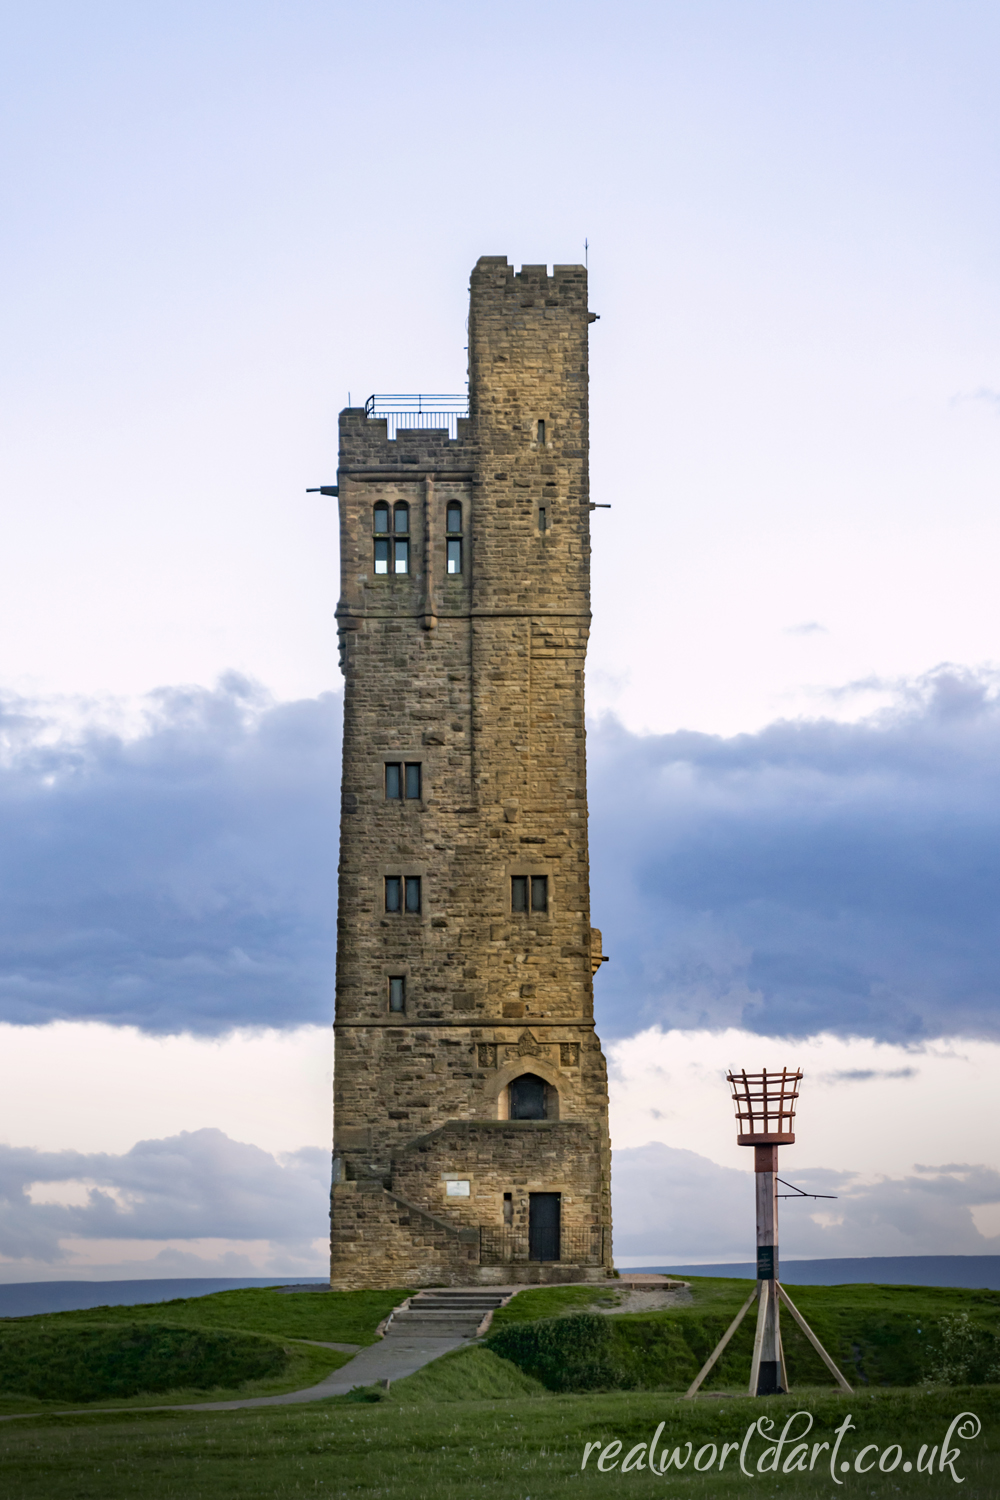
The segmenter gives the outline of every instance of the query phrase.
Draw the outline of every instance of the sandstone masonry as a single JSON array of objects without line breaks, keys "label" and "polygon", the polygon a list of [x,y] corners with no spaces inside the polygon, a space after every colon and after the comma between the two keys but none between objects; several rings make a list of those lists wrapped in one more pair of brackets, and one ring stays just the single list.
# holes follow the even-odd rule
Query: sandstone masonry
[{"label": "sandstone masonry", "polygon": [[386,422],[349,407],[340,416],[341,596],[337,614],[346,683],[337,974],[331,1284],[340,1288],[595,1279],[611,1274],[610,1156],[605,1063],[593,1023],[593,975],[601,962],[600,933],[590,927],[584,715],[584,664],[590,618],[586,271],[580,266],[524,266],[517,275],[503,257],[483,257],[472,274],[469,332],[469,413],[456,430],[399,428],[391,440]]}]

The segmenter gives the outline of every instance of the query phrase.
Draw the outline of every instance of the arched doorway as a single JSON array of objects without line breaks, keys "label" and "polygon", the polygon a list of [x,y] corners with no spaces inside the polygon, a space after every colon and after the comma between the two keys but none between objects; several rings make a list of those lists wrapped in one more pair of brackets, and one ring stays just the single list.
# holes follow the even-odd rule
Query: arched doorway
[{"label": "arched doorway", "polygon": [[509,1086],[509,1118],[513,1120],[542,1120],[547,1118],[546,1081],[536,1074],[524,1073],[512,1080]]}]

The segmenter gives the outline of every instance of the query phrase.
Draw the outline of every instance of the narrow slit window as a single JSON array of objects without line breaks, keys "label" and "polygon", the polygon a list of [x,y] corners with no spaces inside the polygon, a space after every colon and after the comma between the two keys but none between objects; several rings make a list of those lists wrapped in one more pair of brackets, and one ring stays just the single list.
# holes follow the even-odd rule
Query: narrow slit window
[{"label": "narrow slit window", "polygon": [[421,877],[405,877],[405,910],[409,913],[419,913],[421,909]]},{"label": "narrow slit window", "polygon": [[394,530],[397,535],[408,535],[410,530],[409,519],[409,505],[405,502],[400,502],[395,505],[394,510]]},{"label": "narrow slit window", "polygon": [[396,575],[405,575],[409,573],[409,540],[397,538],[394,541],[394,571]]},{"label": "narrow slit window", "polygon": [[548,530],[547,511],[546,507],[539,507],[538,516],[538,528],[540,532],[544,533]]},{"label": "narrow slit window", "polygon": [[452,576],[462,574],[462,539],[449,537],[447,541],[447,575]]},{"label": "narrow slit window", "polygon": [[528,877],[522,876],[512,876],[511,881],[511,908],[513,912],[526,912],[528,908],[528,894],[529,884]]},{"label": "narrow slit window", "polygon": [[505,1193],[503,1196],[503,1221],[505,1226],[513,1226],[513,1197],[512,1193]]},{"label": "narrow slit window", "polygon": [[406,982],[403,976],[389,977],[389,1012],[404,1012],[406,1007],[405,1003],[406,997]]},{"label": "narrow slit window", "polygon": [[401,776],[401,765],[397,763],[387,763],[385,767],[385,795],[387,800],[398,800],[402,797]]},{"label": "narrow slit window", "polygon": [[385,877],[385,910],[389,913],[398,913],[401,909],[401,877]]},{"label": "narrow slit window", "polygon": [[531,876],[531,912],[548,912],[548,876]]},{"label": "narrow slit window", "polygon": [[459,502],[450,502],[447,507],[446,518],[446,529],[448,534],[462,534],[462,508]]},{"label": "narrow slit window", "polygon": [[541,445],[545,443],[546,439],[546,425],[544,420],[538,420],[537,425],[537,442]]},{"label": "narrow slit window", "polygon": [[421,798],[421,763],[406,763],[405,768],[405,795],[408,800],[413,800]]}]

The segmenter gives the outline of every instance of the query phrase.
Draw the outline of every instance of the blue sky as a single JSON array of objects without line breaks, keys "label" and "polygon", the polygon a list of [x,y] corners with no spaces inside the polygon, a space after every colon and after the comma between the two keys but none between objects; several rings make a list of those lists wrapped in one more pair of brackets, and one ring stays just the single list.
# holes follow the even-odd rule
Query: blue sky
[{"label": "blue sky", "polygon": [[[295,1153],[327,1149],[339,700],[332,621],[337,573],[335,513],[305,488],[333,477],[336,410],[374,390],[462,389],[468,270],[483,252],[531,262],[578,261],[590,240],[594,496],[594,630],[588,668],[594,910],[612,960],[598,979],[600,1026],[616,1058],[640,1035],[665,1066],[697,1037],[712,1079],[726,1063],[711,1038],[740,1037],[745,1048],[834,1050],[883,1048],[915,1121],[936,1109],[931,1051],[956,1048],[979,1078],[998,1043],[996,942],[1000,622],[994,574],[1000,539],[1000,325],[996,7],[983,3],[681,3],[457,5],[177,4],[163,10],[57,3],[0,8],[0,179],[3,183],[0,491],[6,528],[0,608],[0,1024],[13,1055],[31,1055],[36,1094],[58,1075],[44,1128],[13,1102],[0,1111],[0,1136],[19,1157],[1,1185],[31,1252],[0,1247],[0,1276],[35,1276],[127,1263],[108,1247],[143,1227],[128,1255],[304,1271],[325,1226],[264,1250],[266,1222],[209,1210],[225,1150],[306,1194]],[[720,1259],[710,1206],[726,1151],[696,1152],[668,1108],[639,1116],[623,1091],[614,1108],[622,1152],[647,1151],[677,1212],[642,1228],[624,1154],[615,1212],[627,1255]],[[979,1249],[1000,1230],[995,1154],[979,1131],[929,1178],[894,1156],[885,1201],[919,1250]],[[847,1219],[803,1230],[802,1253],[904,1253],[896,1229],[882,1235],[861,1200],[886,1165],[873,1153],[842,1160],[834,1138],[813,1141],[806,1166],[855,1184]],[[299,1047],[311,1081],[301,1140],[277,1129],[278,1103],[248,1114],[234,1077],[249,1048]],[[216,1153],[191,1149],[189,1228],[168,1247],[131,1164],[139,1141],[205,1141]],[[118,1089],[126,1065],[149,1085],[113,1123],[75,1094],[63,1073],[65,1048],[80,1049],[95,1094]],[[710,1082],[688,1107],[708,1120],[728,1107]],[[66,1186],[61,1207],[31,1188],[30,1171]],[[177,1112],[152,1107],[163,1079],[177,1079]]]}]

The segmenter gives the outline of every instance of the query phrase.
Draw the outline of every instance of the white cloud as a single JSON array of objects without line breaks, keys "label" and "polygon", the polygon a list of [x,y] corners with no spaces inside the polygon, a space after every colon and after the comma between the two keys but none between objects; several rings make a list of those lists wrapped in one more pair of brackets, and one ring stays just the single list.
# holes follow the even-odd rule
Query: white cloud
[{"label": "white cloud", "polygon": [[725,1074],[729,1067],[801,1067],[804,1073],[795,1125],[796,1145],[782,1148],[779,1165],[783,1179],[810,1193],[835,1195],[835,1201],[786,1199],[781,1206],[781,1252],[790,1258],[1000,1253],[1000,1144],[996,1136],[993,1080],[1000,1065],[1000,1044],[943,1041],[910,1048],[828,1035],[793,1041],[732,1029],[718,1033],[651,1030],[609,1046],[615,1252],[623,1264],[747,1261],[752,1255],[754,1225],[752,1152],[736,1144],[735,1118]]},{"label": "white cloud", "polygon": [[278,1158],[251,1145],[234,1141],[219,1130],[203,1129],[164,1139],[142,1140],[123,1154],[0,1147],[0,1276],[9,1281],[109,1274],[209,1275],[322,1274],[325,1265],[330,1164],[330,1151],[307,1147]]},{"label": "white cloud", "polygon": [[997,1137],[994,1083],[1000,1064],[1000,1043],[944,1040],[909,1047],[827,1035],[791,1040],[733,1028],[721,1032],[651,1029],[607,1046],[613,1142],[616,1148],[640,1146],[653,1141],[700,1154],[722,1166],[745,1170],[749,1151],[736,1145],[734,1115],[725,1075],[727,1068],[799,1066],[804,1072],[796,1121],[796,1144],[783,1150],[782,1171],[793,1179],[807,1169],[845,1171],[866,1179],[911,1173],[919,1162],[986,1160],[1000,1168],[1000,1141]]},{"label": "white cloud", "polygon": [[[793,1180],[808,1191],[837,1194],[835,1204],[783,1199],[779,1206],[780,1253],[786,1259],[1000,1253],[1000,1235],[983,1235],[973,1206],[988,1202],[993,1219],[1000,1208],[1000,1172],[992,1168],[946,1164],[898,1178],[886,1176],[866,1182],[844,1171],[796,1169]],[[743,1170],[721,1166],[696,1153],[654,1143],[613,1152],[615,1261],[623,1265],[745,1262],[753,1259],[755,1240],[753,1173],[749,1151]]]}]

